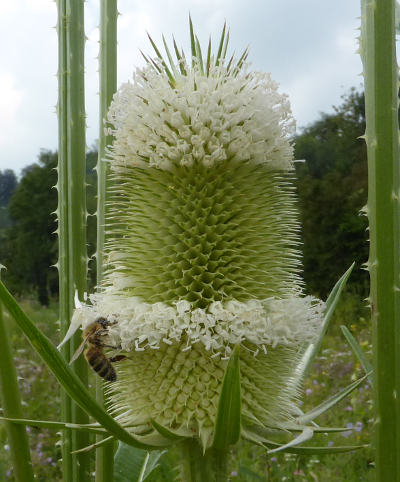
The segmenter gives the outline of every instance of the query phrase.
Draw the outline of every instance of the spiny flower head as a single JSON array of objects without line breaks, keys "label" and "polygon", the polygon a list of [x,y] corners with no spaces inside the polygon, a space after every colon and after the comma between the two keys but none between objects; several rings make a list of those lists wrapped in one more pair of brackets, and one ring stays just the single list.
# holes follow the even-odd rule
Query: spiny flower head
[{"label": "spiny flower head", "polygon": [[243,416],[249,421],[270,425],[290,418],[294,413],[299,381],[296,372],[303,347],[318,334],[323,306],[317,299],[302,296],[301,268],[296,200],[291,178],[293,170],[291,137],[294,126],[287,97],[279,93],[277,84],[267,75],[251,71],[245,63],[246,53],[237,62],[225,60],[227,38],[223,34],[217,56],[213,57],[209,48],[207,60],[203,59],[198,41],[192,33],[192,67],[175,46],[178,62],[168,67],[156,47],[157,59],[149,59],[146,68],[136,70],[132,82],[124,84],[115,96],[109,112],[109,131],[116,138],[109,152],[111,171],[106,224],[106,265],[104,281],[98,293],[91,296],[91,303],[76,309],[74,319],[84,327],[100,316],[111,321],[106,343],[120,348],[127,358],[117,365],[118,380],[109,386],[113,412],[120,420],[139,431],[151,420],[168,427],[183,430],[201,439],[204,448],[210,444],[225,367],[234,345],[241,344],[241,373]]}]

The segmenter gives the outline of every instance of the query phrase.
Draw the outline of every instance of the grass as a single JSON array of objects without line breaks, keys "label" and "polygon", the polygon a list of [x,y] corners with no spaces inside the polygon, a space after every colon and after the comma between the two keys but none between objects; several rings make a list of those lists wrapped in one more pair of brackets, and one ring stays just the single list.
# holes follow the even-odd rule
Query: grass
[{"label": "grass", "polygon": [[[231,480],[247,482],[262,481],[324,481],[335,482],[370,481],[374,480],[373,452],[370,448],[343,454],[306,457],[288,454],[276,454],[267,457],[264,449],[243,443],[232,451]],[[371,355],[369,312],[357,296],[345,293],[338,307],[320,353],[305,383],[301,409],[308,410],[339,390],[364,373],[347,344],[340,330],[340,324],[346,325],[361,344],[367,355]],[[11,326],[11,339],[14,350],[26,418],[49,420],[59,420],[60,392],[56,380],[43,364],[13,322],[5,315]],[[318,421],[319,425],[352,427],[356,430],[326,436],[322,434],[306,445],[319,444],[324,446],[351,445],[370,443],[373,423],[372,392],[367,382]],[[28,428],[34,472],[38,481],[61,481],[61,459],[60,435],[53,431]],[[44,308],[29,300],[24,300],[21,306],[55,344],[58,340],[57,304]],[[14,480],[11,467],[5,430],[0,424],[0,480],[9,481]],[[150,479],[158,482],[166,480],[162,465]],[[173,450],[168,457],[172,463],[175,456]]]},{"label": "grass", "polygon": [[[24,415],[27,419],[54,420],[59,419],[60,393],[58,383],[26,340],[23,334],[5,312],[5,321],[10,324],[10,336],[19,379]],[[61,452],[59,443],[60,437],[56,432],[45,429],[37,429],[33,427],[27,427],[31,452],[31,456],[37,481],[61,481]],[[58,333],[57,318],[58,306],[52,305],[46,309],[36,303],[25,299],[21,304],[22,307],[33,320],[37,322],[39,328],[51,339],[56,343],[58,339]],[[14,481],[13,471],[10,465],[9,449],[4,425],[0,424],[0,480],[9,481]]]}]

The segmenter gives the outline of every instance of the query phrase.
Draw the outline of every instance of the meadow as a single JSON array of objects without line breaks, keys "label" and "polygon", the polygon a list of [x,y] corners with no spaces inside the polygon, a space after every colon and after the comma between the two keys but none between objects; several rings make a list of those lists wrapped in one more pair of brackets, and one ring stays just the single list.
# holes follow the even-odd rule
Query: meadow
[{"label": "meadow", "polygon": [[[375,480],[373,452],[371,447],[350,453],[306,456],[284,453],[267,456],[264,449],[243,442],[231,452],[231,480],[247,482],[258,481],[367,481]],[[364,374],[341,332],[340,325],[347,326],[359,342],[367,355],[371,357],[371,334],[368,309],[359,296],[349,293],[344,293],[334,316],[320,352],[308,377],[304,382],[301,404],[302,411],[310,409]],[[29,419],[48,420],[59,420],[60,390],[54,377],[43,363],[10,317],[5,312],[5,317],[10,333],[23,401],[24,416]],[[332,434],[316,436],[308,445],[316,444],[329,447],[348,445],[370,444],[372,437],[373,423],[372,390],[368,381],[317,421],[322,426],[349,427],[348,431]],[[50,430],[27,427],[34,470],[37,481],[62,481],[61,462],[60,434]],[[57,319],[58,305],[54,302],[44,309],[35,301],[26,299],[21,302],[23,308],[45,334],[56,344],[59,336]],[[0,480],[15,481],[10,463],[9,450],[4,425],[0,425]],[[162,458],[159,467],[148,480],[155,482],[167,481],[164,468],[175,455],[173,450]],[[94,389],[94,376],[90,382]]]}]

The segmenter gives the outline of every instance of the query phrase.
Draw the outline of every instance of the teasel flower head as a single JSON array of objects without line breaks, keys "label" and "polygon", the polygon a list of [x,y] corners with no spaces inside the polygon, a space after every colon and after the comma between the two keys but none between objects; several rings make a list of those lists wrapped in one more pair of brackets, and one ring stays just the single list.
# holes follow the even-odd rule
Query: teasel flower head
[{"label": "teasel flower head", "polygon": [[109,385],[111,409],[120,422],[138,433],[152,420],[163,426],[199,438],[205,449],[212,441],[217,408],[226,365],[234,346],[240,345],[241,400],[243,422],[274,426],[294,417],[300,379],[296,371],[304,347],[315,339],[320,328],[323,303],[303,293],[298,214],[293,182],[293,149],[291,141],[295,126],[287,97],[278,92],[278,85],[266,74],[252,71],[246,63],[247,50],[239,60],[226,58],[227,37],[223,34],[217,54],[203,58],[197,38],[192,33],[192,58],[189,63],[175,45],[176,64],[167,48],[169,67],[152,41],[157,56],[154,60],[146,57],[147,65],[135,71],[132,82],[124,83],[115,96],[108,115],[109,130],[115,140],[109,151],[110,174],[106,223],[106,261],[104,281],[98,292],[90,297],[91,302],[75,310],[74,323],[85,327],[101,316],[110,321],[106,343],[127,357],[116,364],[117,380]]}]

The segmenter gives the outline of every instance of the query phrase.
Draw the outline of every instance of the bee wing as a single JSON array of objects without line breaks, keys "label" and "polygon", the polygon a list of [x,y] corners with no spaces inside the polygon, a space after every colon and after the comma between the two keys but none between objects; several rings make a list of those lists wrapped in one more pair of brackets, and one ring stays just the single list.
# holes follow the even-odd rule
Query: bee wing
[{"label": "bee wing", "polygon": [[70,366],[80,355],[82,353],[86,343],[91,334],[89,333],[83,340],[82,342],[77,349],[71,359],[69,363]]}]

